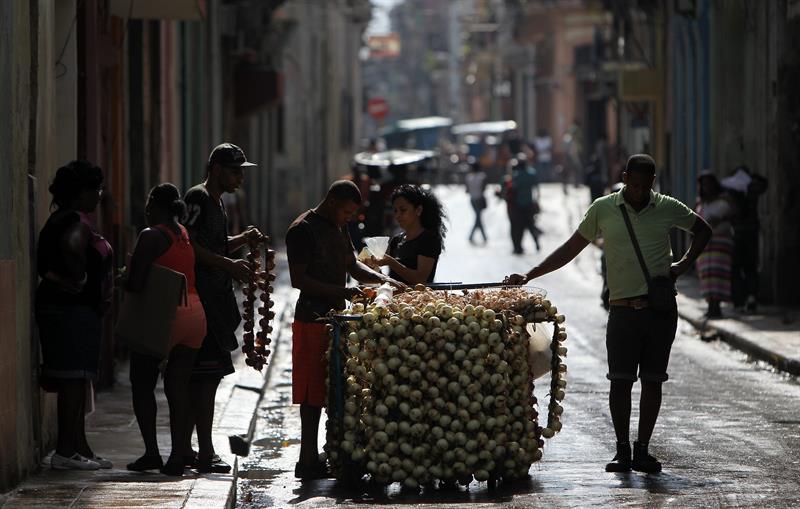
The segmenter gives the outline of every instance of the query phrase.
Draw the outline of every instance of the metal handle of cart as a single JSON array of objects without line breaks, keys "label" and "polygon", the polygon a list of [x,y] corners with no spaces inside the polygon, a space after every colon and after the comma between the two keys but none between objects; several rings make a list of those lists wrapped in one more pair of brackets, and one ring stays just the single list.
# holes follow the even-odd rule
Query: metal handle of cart
[{"label": "metal handle of cart", "polygon": [[453,290],[476,289],[481,289],[517,286],[519,285],[510,285],[500,282],[478,283],[448,282],[442,282],[438,283],[429,283],[425,285],[432,290]]},{"label": "metal handle of cart", "polygon": [[343,369],[340,350],[341,338],[341,323],[348,321],[360,321],[363,315],[333,315],[325,320],[333,326],[332,336],[333,346],[331,350],[331,358],[329,364],[329,391],[333,391],[333,395],[329,394],[329,400],[335,403],[336,416],[338,432],[340,435],[343,428],[344,407],[343,381],[342,374]]}]

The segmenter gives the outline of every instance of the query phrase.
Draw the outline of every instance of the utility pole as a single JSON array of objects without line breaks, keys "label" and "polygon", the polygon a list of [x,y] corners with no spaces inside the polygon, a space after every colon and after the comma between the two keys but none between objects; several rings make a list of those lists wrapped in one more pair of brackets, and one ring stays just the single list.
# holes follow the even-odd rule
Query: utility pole
[{"label": "utility pole", "polygon": [[448,44],[449,50],[448,54],[449,82],[449,114],[454,123],[460,123],[463,117],[462,112],[461,75],[460,69],[461,47],[461,24],[462,0],[457,0],[450,3],[448,15]]}]

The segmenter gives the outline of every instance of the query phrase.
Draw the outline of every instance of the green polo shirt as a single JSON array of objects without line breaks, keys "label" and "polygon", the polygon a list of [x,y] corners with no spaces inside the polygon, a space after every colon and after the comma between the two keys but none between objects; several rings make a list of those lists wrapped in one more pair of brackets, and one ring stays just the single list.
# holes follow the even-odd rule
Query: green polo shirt
[{"label": "green polo shirt", "polygon": [[623,199],[623,190],[598,199],[592,203],[578,228],[578,232],[590,242],[599,236],[603,236],[606,261],[608,286],[610,291],[610,300],[647,295],[647,284],[636,255],[619,205],[625,203],[634,231],[651,277],[668,275],[673,260],[669,236],[670,230],[675,227],[688,231],[694,225],[696,218],[694,212],[681,202],[671,197],[651,191],[649,204],[638,213]]}]

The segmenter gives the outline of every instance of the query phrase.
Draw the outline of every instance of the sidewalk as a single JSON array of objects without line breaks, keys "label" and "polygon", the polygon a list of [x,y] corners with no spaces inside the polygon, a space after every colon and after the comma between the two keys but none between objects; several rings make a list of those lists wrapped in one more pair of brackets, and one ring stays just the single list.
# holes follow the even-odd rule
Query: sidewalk
[{"label": "sidewalk", "polygon": [[[232,507],[236,499],[236,478],[239,458],[230,453],[228,435],[240,435],[250,439],[257,409],[270,374],[271,362],[261,374],[246,365],[240,351],[234,357],[236,373],[222,379],[217,394],[213,441],[217,453],[233,467],[231,474],[196,474],[187,469],[184,478],[172,478],[154,472],[142,473],[126,471],[125,465],[143,454],[143,444],[132,408],[126,362],[120,363],[114,388],[97,394],[94,412],[87,417],[87,433],[89,441],[97,454],[113,461],[114,469],[85,472],[52,470],[49,465],[49,456],[42,461],[41,470],[24,481],[14,490],[0,497],[0,506],[4,509],[38,507],[54,508],[59,507],[81,508],[114,507],[204,509]],[[292,304],[288,299],[288,271],[285,252],[278,251],[276,272],[278,279],[273,285],[276,317],[274,321],[273,351],[277,341],[285,340],[286,330],[284,316]],[[170,449],[168,408],[160,381],[156,392],[158,403],[158,439],[162,456],[166,458]],[[241,328],[238,333],[241,341]]]},{"label": "sidewalk", "polygon": [[709,320],[704,316],[707,306],[699,290],[699,282],[695,277],[687,276],[678,280],[678,308],[680,316],[691,323],[707,338],[718,338],[754,358],[768,363],[780,370],[796,376],[800,375],[800,309],[790,309],[767,306],[759,306],[757,313],[751,314],[736,313],[731,306],[723,306],[723,318]]}]

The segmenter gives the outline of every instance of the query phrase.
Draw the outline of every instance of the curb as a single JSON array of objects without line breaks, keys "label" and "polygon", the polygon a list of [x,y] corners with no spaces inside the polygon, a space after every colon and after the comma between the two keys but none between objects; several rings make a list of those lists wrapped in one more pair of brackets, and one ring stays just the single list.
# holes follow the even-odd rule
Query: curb
[{"label": "curb", "polygon": [[720,339],[731,346],[741,351],[758,360],[768,363],[779,370],[795,376],[800,376],[800,361],[786,357],[775,352],[764,348],[741,335],[740,334],[728,331],[723,328],[716,327],[705,319],[698,319],[685,312],[681,312],[679,307],[678,313],[680,317],[690,323],[700,332],[715,331]]},{"label": "curb", "polygon": [[[243,367],[241,371],[247,375],[239,376],[232,389],[230,398],[226,406],[226,411],[220,418],[219,422],[221,425],[226,418],[228,408],[234,409],[232,419],[239,423],[247,420],[247,426],[227,426],[229,435],[237,437],[237,441],[248,449],[253,438],[258,417],[258,409],[264,396],[271,376],[273,363],[268,361],[262,377],[257,386],[251,383],[246,383],[248,376],[252,379],[254,373],[245,370],[253,370],[249,367]],[[287,312],[291,309],[291,303],[283,302],[282,308],[276,313],[271,356],[283,345],[282,337],[285,329],[285,320]],[[232,485],[225,504],[225,508],[232,508],[236,505],[240,455],[235,455],[235,463],[232,470]],[[244,415],[249,417],[238,417]]]}]

